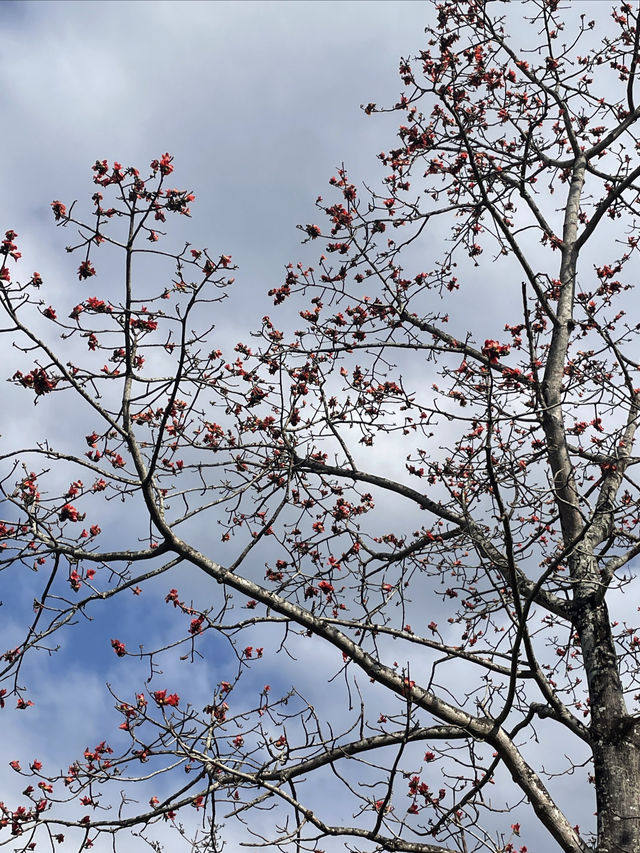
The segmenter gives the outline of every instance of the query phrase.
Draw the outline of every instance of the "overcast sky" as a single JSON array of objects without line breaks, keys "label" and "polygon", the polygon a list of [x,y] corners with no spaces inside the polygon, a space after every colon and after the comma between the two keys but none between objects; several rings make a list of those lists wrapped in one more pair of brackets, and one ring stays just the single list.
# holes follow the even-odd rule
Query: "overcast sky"
[{"label": "overcast sky", "polygon": [[266,2],[0,3],[4,168],[0,180],[4,217],[41,247],[40,224],[46,225],[47,244],[58,245],[47,205],[54,198],[87,194],[89,168],[96,158],[118,159],[127,165],[145,165],[164,150],[175,155],[176,181],[195,190],[198,200],[189,232],[193,242],[224,248],[242,265],[244,286],[262,291],[269,280],[278,280],[300,241],[294,226],[311,214],[316,196],[325,190],[328,178],[343,160],[363,177],[383,174],[373,155],[391,141],[395,119],[366,118],[358,106],[369,101],[394,102],[402,86],[397,74],[399,57],[419,50],[429,9],[426,4],[415,2]]}]

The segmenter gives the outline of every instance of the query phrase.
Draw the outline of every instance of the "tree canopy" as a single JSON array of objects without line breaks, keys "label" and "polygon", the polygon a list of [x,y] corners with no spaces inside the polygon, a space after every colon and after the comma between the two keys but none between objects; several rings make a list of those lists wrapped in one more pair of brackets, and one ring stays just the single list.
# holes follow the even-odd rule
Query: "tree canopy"
[{"label": "tree canopy", "polygon": [[[170,216],[189,216],[194,192],[173,188],[174,162],[167,152],[143,170],[98,160],[91,206],[55,200],[51,205],[79,279],[52,305],[44,273],[21,276],[19,235],[8,229],[2,247],[0,304],[14,400],[55,426],[31,447],[14,430],[2,440],[1,568],[21,639],[2,655],[0,705],[29,713],[33,655],[47,661],[80,620],[109,620],[110,651],[129,672],[127,694],[110,689],[114,725],[61,770],[28,756],[11,758],[19,784],[0,806],[0,842],[17,850],[102,848],[220,850],[225,842],[292,851],[521,851],[533,842],[570,853],[620,853],[640,850],[639,646],[632,564],[640,549],[636,444],[640,359],[633,287],[639,237],[638,8],[627,3],[564,7],[556,0],[528,0],[517,5],[469,0],[437,3],[422,53],[399,64],[404,91],[389,109],[368,103],[364,112],[398,111],[402,122],[392,148],[378,155],[386,174],[377,190],[362,186],[345,165],[336,170],[315,222],[301,226],[307,261],[289,264],[283,281],[268,284],[275,310],[255,323],[225,248],[171,247]],[[246,318],[247,336],[229,350],[223,332],[228,298],[236,317]]]}]

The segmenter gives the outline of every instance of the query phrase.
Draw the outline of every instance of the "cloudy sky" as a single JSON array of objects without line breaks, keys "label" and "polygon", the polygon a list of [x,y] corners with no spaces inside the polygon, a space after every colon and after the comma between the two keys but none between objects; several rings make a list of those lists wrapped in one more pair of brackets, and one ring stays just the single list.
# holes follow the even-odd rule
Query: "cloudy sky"
[{"label": "cloudy sky", "polygon": [[[395,102],[401,86],[397,73],[399,56],[419,50],[429,9],[418,2],[287,2],[21,3],[6,2],[0,5],[0,22],[4,36],[0,50],[3,73],[4,168],[0,183],[5,216],[42,250],[41,223],[50,226],[48,203],[52,198],[86,195],[90,165],[98,158],[145,166],[151,158],[169,150],[175,157],[176,179],[196,190],[198,201],[190,231],[191,239],[231,253],[243,269],[243,287],[262,292],[269,281],[278,280],[300,241],[294,226],[311,214],[313,203],[337,165],[344,161],[364,177],[381,173],[373,155],[390,141],[394,120],[367,119],[358,108],[363,102]],[[46,246],[59,244],[53,229],[48,226]]]},{"label": "cloudy sky", "polygon": [[[25,267],[41,271],[54,298],[75,303],[77,261],[64,254],[65,235],[53,225],[49,203],[54,199],[86,201],[94,190],[89,166],[98,158],[146,169],[150,160],[169,150],[175,157],[175,184],[196,192],[192,221],[171,223],[173,237],[232,256],[237,265],[235,309],[226,319],[229,338],[259,325],[260,317],[272,307],[266,291],[281,284],[285,265],[303,256],[296,224],[315,221],[315,198],[326,191],[328,179],[343,161],[357,183],[379,181],[384,172],[375,155],[393,143],[397,117],[364,116],[361,103],[393,104],[403,88],[397,74],[399,57],[414,55],[424,45],[424,28],[434,9],[427,3],[393,0],[322,2],[13,2],[0,2],[0,51],[3,157],[0,172],[0,229],[16,229]],[[12,800],[21,787],[7,767],[9,759],[37,757],[61,767],[114,723],[104,683],[118,683],[121,690],[137,688],[141,670],[123,677],[107,641],[116,631],[124,636],[141,618],[134,602],[122,608],[117,626],[97,612],[90,632],[70,634],[59,656],[34,660],[29,673],[35,706],[25,715],[5,716],[7,735],[0,744],[0,800]],[[66,430],[64,415],[49,423],[44,406],[30,409],[19,424],[9,419],[0,429],[6,438],[23,429],[43,436]],[[3,647],[10,647],[19,633],[20,621],[5,611]],[[305,652],[310,689],[316,669],[325,665],[314,648]],[[265,681],[286,686],[286,679],[275,668],[265,672]],[[171,674],[177,687],[188,684],[190,676],[178,667]],[[32,591],[11,592],[11,600],[29,606]],[[147,625],[148,635],[161,635],[160,625]],[[570,795],[570,787],[558,782],[561,797]]]},{"label": "cloudy sky", "polygon": [[[240,268],[236,277],[240,295],[228,335],[256,326],[271,304],[266,290],[282,283],[284,265],[301,257],[300,234],[295,225],[315,220],[314,199],[326,190],[328,179],[343,161],[359,180],[377,181],[384,172],[374,155],[393,141],[396,118],[366,117],[358,107],[366,102],[394,103],[402,87],[397,72],[399,58],[419,51],[430,8],[419,2],[112,2],[5,2],[0,4],[3,140],[3,167],[0,171],[0,228],[17,230],[24,268],[40,270],[48,285],[47,300],[77,303],[76,261],[63,252],[69,235],[54,228],[49,205],[52,199],[79,200],[86,210],[93,187],[90,167],[96,159],[118,160],[145,170],[150,160],[169,150],[175,157],[175,184],[196,192],[192,221],[172,223],[172,237],[233,256]],[[35,705],[26,715],[13,712],[3,719],[4,734],[0,748],[0,800],[13,803],[24,785],[8,767],[9,760],[40,758],[46,766],[62,767],[114,728],[113,703],[105,692],[105,681],[124,691],[139,688],[144,671],[123,676],[109,646],[109,636],[125,636],[141,612],[125,603],[116,623],[96,612],[90,632],[79,626],[64,639],[58,656],[34,658],[25,674]],[[34,436],[55,435],[66,429],[65,414],[40,405],[4,422],[0,431],[8,443],[27,430]],[[19,642],[22,625],[18,614],[29,611],[33,590],[28,582],[18,589],[4,587],[3,648]],[[177,690],[191,677],[178,667],[171,674]],[[276,689],[287,681],[269,670],[264,676]],[[162,634],[158,625],[148,625],[146,635]],[[315,650],[306,650],[308,664]],[[222,668],[213,678],[226,677]]]}]

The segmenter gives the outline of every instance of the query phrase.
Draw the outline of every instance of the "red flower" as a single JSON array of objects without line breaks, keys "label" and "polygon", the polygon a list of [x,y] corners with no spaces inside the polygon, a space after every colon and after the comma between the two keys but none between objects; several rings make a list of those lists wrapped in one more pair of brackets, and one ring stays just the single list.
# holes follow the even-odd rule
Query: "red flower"
[{"label": "red flower", "polygon": [[491,364],[497,364],[501,356],[508,355],[510,351],[510,345],[501,345],[498,341],[490,339],[486,339],[482,351],[482,352]]},{"label": "red flower", "polygon": [[48,306],[43,312],[43,315],[49,319],[54,320],[56,319],[56,313],[52,306]]},{"label": "red flower", "polygon": [[153,172],[160,171],[161,175],[164,176],[171,174],[175,168],[171,164],[173,158],[169,153],[165,153],[160,159],[161,160],[155,159],[150,164]]},{"label": "red flower", "polygon": [[179,696],[176,694],[171,694],[167,696],[167,690],[162,690],[160,691],[155,691],[152,695],[154,699],[159,707],[166,706],[170,706],[177,707],[179,703]]},{"label": "red flower", "polygon": [[173,603],[174,607],[178,607],[180,603],[179,600],[179,595],[178,590],[174,588],[175,589],[171,589],[165,598],[165,603]]},{"label": "red flower", "polygon": [[58,200],[54,200],[51,204],[52,209],[54,214],[55,220],[58,221],[66,216],[66,206]]},{"label": "red flower", "polygon": [[201,615],[196,618],[192,619],[190,623],[189,632],[192,636],[198,634],[202,632],[202,626],[205,616]]},{"label": "red flower", "polygon": [[126,649],[125,644],[120,641],[116,639],[112,639],[111,642],[112,647],[118,657],[124,657],[126,654]]},{"label": "red flower", "polygon": [[14,379],[20,382],[23,387],[31,388],[35,391],[36,395],[43,395],[48,393],[55,389],[58,380],[50,378],[44,369],[38,368],[33,370],[29,374],[24,375],[19,371],[14,374]]},{"label": "red flower", "polygon": [[62,508],[60,512],[59,517],[60,521],[68,520],[74,522],[76,522],[83,519],[85,516],[80,514],[77,509],[72,504],[66,503]]},{"label": "red flower", "polygon": [[78,269],[78,276],[80,280],[83,280],[96,275],[96,270],[91,264],[89,260],[84,260],[80,265]]},{"label": "red flower", "polygon": [[[87,310],[91,310],[100,313],[111,313],[111,306],[106,305],[104,301],[97,298],[98,297],[93,296],[85,300],[84,306]],[[79,309],[82,310],[82,307]]]}]

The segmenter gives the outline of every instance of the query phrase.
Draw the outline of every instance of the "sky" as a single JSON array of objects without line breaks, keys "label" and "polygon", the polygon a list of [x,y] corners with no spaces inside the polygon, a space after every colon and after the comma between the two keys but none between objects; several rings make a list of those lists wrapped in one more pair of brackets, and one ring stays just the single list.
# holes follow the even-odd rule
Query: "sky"
[{"label": "sky", "polygon": [[[60,305],[77,303],[76,261],[63,252],[69,235],[54,228],[49,204],[54,198],[87,206],[93,189],[91,166],[98,158],[146,169],[150,161],[167,151],[175,157],[175,184],[195,191],[192,220],[172,223],[172,238],[233,256],[239,293],[218,332],[230,342],[257,325],[271,305],[266,290],[281,284],[286,264],[299,258],[301,235],[295,225],[316,219],[315,201],[342,162],[354,170],[360,180],[379,180],[383,170],[374,156],[394,138],[395,119],[365,117],[360,104],[396,102],[400,86],[397,70],[400,57],[419,51],[430,9],[419,2],[2,2],[0,12],[4,168],[0,169],[0,227],[17,231],[25,268],[40,270],[46,282],[46,299]],[[0,800],[14,802],[25,783],[8,768],[9,760],[42,760],[46,767],[63,767],[114,728],[113,702],[106,692],[105,682],[129,696],[147,675],[143,665],[124,673],[109,645],[109,637],[135,637],[144,613],[133,598],[114,616],[93,612],[91,626],[77,625],[62,638],[59,654],[34,656],[23,676],[35,705],[28,712],[6,715],[0,752]],[[5,442],[65,435],[71,414],[63,408],[37,406],[21,413],[20,420],[4,419],[1,431]],[[18,589],[2,589],[5,603],[1,645],[8,648],[20,641],[23,613],[29,610],[34,588],[29,577]],[[192,674],[175,664],[165,666],[164,675],[178,691],[191,686]],[[211,679],[228,678],[230,660],[218,649]],[[296,682],[302,691],[318,687],[311,674],[327,664],[321,659]],[[291,686],[271,663],[263,676],[277,690]],[[148,645],[163,635],[163,625],[143,622]],[[7,375],[21,357],[11,351],[4,354]],[[197,579],[180,578],[180,588],[197,592]],[[309,663],[319,653],[306,647],[305,658]],[[127,850],[149,849],[132,839]]]},{"label": "sky", "polygon": [[[429,3],[382,0],[355,2],[269,2],[5,2],[0,3],[0,69],[2,73],[3,165],[0,169],[0,228],[18,231],[24,266],[41,271],[47,282],[47,299],[77,302],[75,264],[63,251],[67,236],[53,226],[49,203],[55,199],[87,205],[92,191],[90,164],[104,158],[144,168],[166,150],[175,157],[175,183],[196,193],[192,220],[171,224],[173,238],[232,256],[238,267],[232,309],[224,313],[219,335],[232,344],[247,329],[256,327],[272,305],[266,291],[281,284],[286,264],[305,255],[297,225],[317,219],[314,201],[343,162],[359,184],[379,181],[385,173],[375,155],[392,144],[398,117],[366,116],[359,106],[366,103],[393,104],[403,88],[397,74],[399,58],[416,54],[424,44],[424,27],[434,12]],[[117,624],[95,611],[90,629],[74,628],[58,656],[35,658],[28,671],[35,703],[28,716],[12,713],[0,746],[0,800],[9,800],[20,787],[7,767],[9,759],[34,756],[62,767],[114,721],[105,681],[131,691],[144,676],[144,663],[124,675],[107,643],[110,636],[132,634],[142,623],[150,639],[162,639],[163,625],[142,622],[145,613],[133,599],[120,610]],[[21,435],[62,435],[68,428],[69,412],[34,407],[18,422],[6,419],[0,431],[8,441]],[[18,605],[29,605],[32,587],[25,580],[25,589],[11,592],[16,614],[5,614],[0,644],[9,648],[20,629]],[[317,689],[317,673],[332,668],[321,651],[305,646],[302,691]],[[265,661],[265,680],[286,691],[287,679],[277,662]],[[164,673],[179,688],[193,687],[191,675],[176,664]],[[466,311],[482,310],[491,315],[490,297],[480,291],[466,303]],[[222,655],[212,665],[215,677],[224,677],[231,662]],[[496,312],[487,318],[487,338],[503,325]],[[557,782],[561,799],[570,800],[571,781]],[[186,575],[184,587],[197,594],[198,580]],[[152,587],[149,595],[165,593],[164,586]]]},{"label": "sky", "polygon": [[[86,192],[89,166],[98,158],[143,165],[166,150],[175,155],[176,177],[198,192],[197,214],[189,230],[193,242],[208,241],[226,249],[243,267],[243,287],[262,292],[270,279],[278,279],[300,240],[294,226],[312,211],[314,200],[342,160],[370,174],[378,168],[373,158],[383,135],[380,121],[370,121],[358,108],[363,102],[395,100],[398,93],[397,67],[400,54],[417,50],[426,21],[427,6],[412,2],[206,3],[50,3],[1,4],[0,21],[5,35],[0,56],[5,77],[3,104],[8,131],[3,151],[11,167],[2,174],[2,198],[9,199],[16,230],[49,218],[48,203],[55,196]],[[48,228],[49,245],[56,245],[54,230]]]}]

